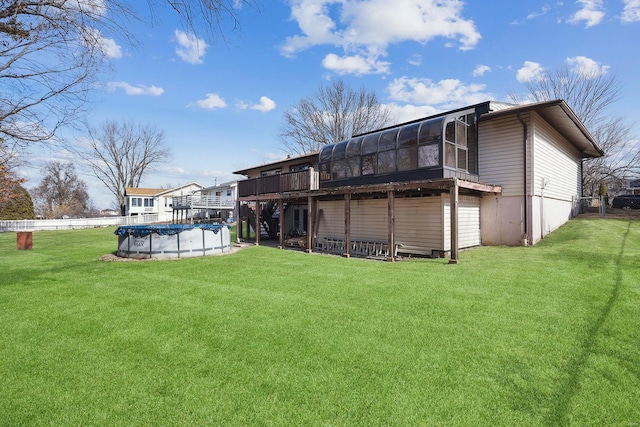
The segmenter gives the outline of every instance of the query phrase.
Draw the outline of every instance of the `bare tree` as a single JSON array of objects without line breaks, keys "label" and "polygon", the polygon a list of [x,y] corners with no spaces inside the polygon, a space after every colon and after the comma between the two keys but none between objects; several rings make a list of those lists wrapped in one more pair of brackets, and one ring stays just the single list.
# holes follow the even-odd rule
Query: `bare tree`
[{"label": "bare tree", "polygon": [[60,218],[65,215],[73,216],[83,215],[86,210],[90,207],[90,199],[87,190],[87,184],[79,178],[72,163],[63,163],[55,161],[46,163],[43,169],[43,177],[38,187],[32,190],[32,195],[36,212],[40,216],[46,218]]},{"label": "bare tree", "polygon": [[17,178],[13,170],[15,166],[16,154],[10,150],[8,148],[4,142],[3,138],[0,137],[0,207],[16,197],[16,189],[26,180],[18,177]]},{"label": "bare tree", "polygon": [[302,154],[317,151],[324,145],[334,143],[345,140],[357,134],[381,128],[389,124],[391,120],[391,113],[386,107],[380,104],[375,92],[368,92],[363,88],[357,91],[347,86],[342,80],[335,82],[329,86],[321,86],[314,95],[302,99],[284,113],[285,123],[280,133],[281,140],[288,151],[293,154]]},{"label": "bare tree", "polygon": [[[597,72],[585,72],[565,67],[550,71],[546,71],[540,79],[529,80],[526,84],[530,98],[535,101],[545,101],[555,99],[564,99],[585,125],[604,152],[604,157],[583,160],[583,194],[588,195],[596,195],[600,187],[600,183],[605,181],[614,186],[623,180],[638,174],[640,162],[640,147],[633,140],[631,133],[631,126],[621,117],[609,114],[608,108],[621,98],[621,87],[616,75]],[[511,95],[512,100],[521,103],[517,96]]]},{"label": "bare tree", "polygon": [[132,187],[138,187],[146,173],[152,170],[159,164],[169,160],[170,152],[164,142],[164,132],[150,125],[138,125],[131,122],[119,123],[115,121],[105,122],[99,130],[89,129],[89,138],[87,147],[77,152],[87,163],[95,176],[103,183],[116,198],[122,215],[125,215],[126,201],[124,194],[125,188]]},{"label": "bare tree", "polygon": [[[120,0],[33,0],[28,2],[21,0],[1,0],[0,5],[0,135],[7,144],[25,146],[33,143],[47,141],[54,137],[57,130],[74,122],[83,111],[91,91],[96,89],[100,71],[105,70],[109,57],[104,47],[106,38],[110,37],[133,44],[134,39],[127,29],[128,22],[139,18],[139,14],[127,2]],[[256,5],[253,0],[148,0],[149,10],[153,13],[159,8],[168,7],[177,12],[186,26],[193,30],[201,24],[211,33],[223,34],[222,23],[230,21],[234,29],[238,26],[237,12],[242,5]]]}]

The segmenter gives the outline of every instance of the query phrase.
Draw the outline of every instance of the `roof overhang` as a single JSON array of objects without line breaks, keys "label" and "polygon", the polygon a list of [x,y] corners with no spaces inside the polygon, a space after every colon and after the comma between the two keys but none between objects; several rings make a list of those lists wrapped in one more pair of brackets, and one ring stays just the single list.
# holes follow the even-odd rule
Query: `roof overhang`
[{"label": "roof overhang", "polygon": [[296,156],[289,156],[283,159],[276,161],[232,172],[233,174],[245,176],[245,177],[249,176],[251,171],[254,171],[259,169],[276,168],[282,165],[289,164],[293,162],[300,162],[311,161],[309,162],[317,161],[318,151],[313,152]]},{"label": "roof overhang", "polygon": [[534,111],[552,126],[565,138],[581,152],[583,157],[600,157],[604,155],[604,151],[600,148],[588,130],[564,100],[557,100],[547,101],[522,105],[487,113],[480,116],[479,120],[484,121]]}]

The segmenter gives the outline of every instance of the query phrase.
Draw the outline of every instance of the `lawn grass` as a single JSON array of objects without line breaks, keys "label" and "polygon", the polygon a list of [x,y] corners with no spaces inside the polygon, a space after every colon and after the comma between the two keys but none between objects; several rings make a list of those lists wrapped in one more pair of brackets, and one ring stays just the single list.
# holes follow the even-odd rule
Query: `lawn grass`
[{"label": "lawn grass", "polygon": [[16,233],[0,233],[0,425],[267,425],[382,425],[627,426],[640,424],[640,221],[574,219],[533,248],[485,247],[461,253],[458,266],[441,259],[391,263],[308,254],[254,246],[230,255],[168,261],[103,262],[99,256],[115,251],[117,240],[110,229],[34,233],[32,251],[16,251]]}]

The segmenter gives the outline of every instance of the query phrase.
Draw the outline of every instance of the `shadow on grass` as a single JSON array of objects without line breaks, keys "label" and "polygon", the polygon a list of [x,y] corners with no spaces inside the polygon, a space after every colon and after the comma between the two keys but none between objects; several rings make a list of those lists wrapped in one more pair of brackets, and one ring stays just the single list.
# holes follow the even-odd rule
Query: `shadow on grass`
[{"label": "shadow on grass", "polygon": [[615,262],[616,268],[613,287],[608,300],[602,309],[599,316],[593,323],[589,329],[582,343],[581,350],[577,357],[569,362],[567,367],[568,375],[567,379],[557,390],[555,394],[555,404],[545,421],[545,425],[550,426],[569,425],[568,409],[572,401],[579,391],[579,383],[587,362],[595,347],[597,338],[604,324],[609,317],[613,307],[619,297],[620,289],[622,282],[622,264],[626,242],[631,228],[630,222],[623,237],[621,246]]}]

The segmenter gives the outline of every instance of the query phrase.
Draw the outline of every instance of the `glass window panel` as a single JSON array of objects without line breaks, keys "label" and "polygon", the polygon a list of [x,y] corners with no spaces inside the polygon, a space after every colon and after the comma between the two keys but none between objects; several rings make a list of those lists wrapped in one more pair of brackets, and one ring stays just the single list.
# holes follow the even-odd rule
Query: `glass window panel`
[{"label": "glass window panel", "polygon": [[320,172],[320,180],[325,181],[330,180],[331,178],[330,167],[330,163],[321,163],[319,164]]},{"label": "glass window panel", "polygon": [[456,149],[454,145],[446,142],[445,147],[445,166],[452,168],[456,168]]},{"label": "glass window panel", "polygon": [[355,157],[359,157],[360,156],[361,144],[363,139],[364,138],[360,137],[358,138],[354,138],[348,141],[346,153],[347,158]]},{"label": "glass window panel", "polygon": [[467,125],[464,123],[460,121],[456,121],[456,139],[455,141],[458,145],[467,146]]},{"label": "glass window panel", "polygon": [[470,125],[474,125],[475,123],[475,113],[471,113],[466,115],[466,119],[465,122]]},{"label": "glass window panel", "polygon": [[332,178],[335,179],[341,179],[347,177],[347,164],[346,160],[339,160],[332,162]]},{"label": "glass window panel", "polygon": [[445,133],[445,140],[449,142],[455,143],[455,121],[451,121],[446,124]]},{"label": "glass window panel", "polygon": [[398,170],[400,171],[415,170],[417,167],[417,147],[413,146],[414,147],[409,147],[399,148],[397,152],[397,158]]},{"label": "glass window panel", "polygon": [[420,123],[415,123],[417,124],[408,125],[401,128],[399,132],[398,139],[398,147],[409,146],[417,145],[418,133],[420,127]]},{"label": "glass window panel", "polygon": [[326,162],[331,160],[332,153],[333,147],[334,149],[333,144],[329,144],[331,145],[326,145],[321,149],[319,159],[320,162]]},{"label": "glass window panel", "polygon": [[391,150],[378,153],[378,174],[389,173],[395,172],[396,170],[395,164],[396,154],[395,150]]},{"label": "glass window panel", "polygon": [[420,144],[427,143],[442,142],[442,123],[443,119],[439,118],[440,119],[433,119],[422,123],[420,129],[418,143]]},{"label": "glass window panel", "polygon": [[376,154],[374,153],[375,154],[363,155],[362,158],[362,175],[372,175],[376,173]]},{"label": "glass window panel", "polygon": [[458,148],[458,152],[457,165],[458,169],[467,171],[467,150],[463,148]]},{"label": "glass window panel", "polygon": [[360,157],[358,156],[359,157],[354,157],[347,159],[350,175],[351,176],[355,177],[360,176]]},{"label": "glass window panel", "polygon": [[332,154],[332,158],[333,160],[337,160],[344,159],[347,145],[347,141],[343,141],[338,143],[334,146]]},{"label": "glass window panel", "polygon": [[378,132],[374,134],[368,135],[364,137],[361,150],[363,155],[368,154],[374,153],[378,151],[378,139],[380,135]]},{"label": "glass window panel", "polygon": [[395,149],[396,145],[396,141],[398,132],[398,129],[391,130],[385,131],[381,133],[378,145],[378,151],[383,151],[393,149]]},{"label": "glass window panel", "polygon": [[439,144],[431,144],[427,145],[418,147],[418,168],[430,167],[434,167],[439,166],[440,162]]}]

